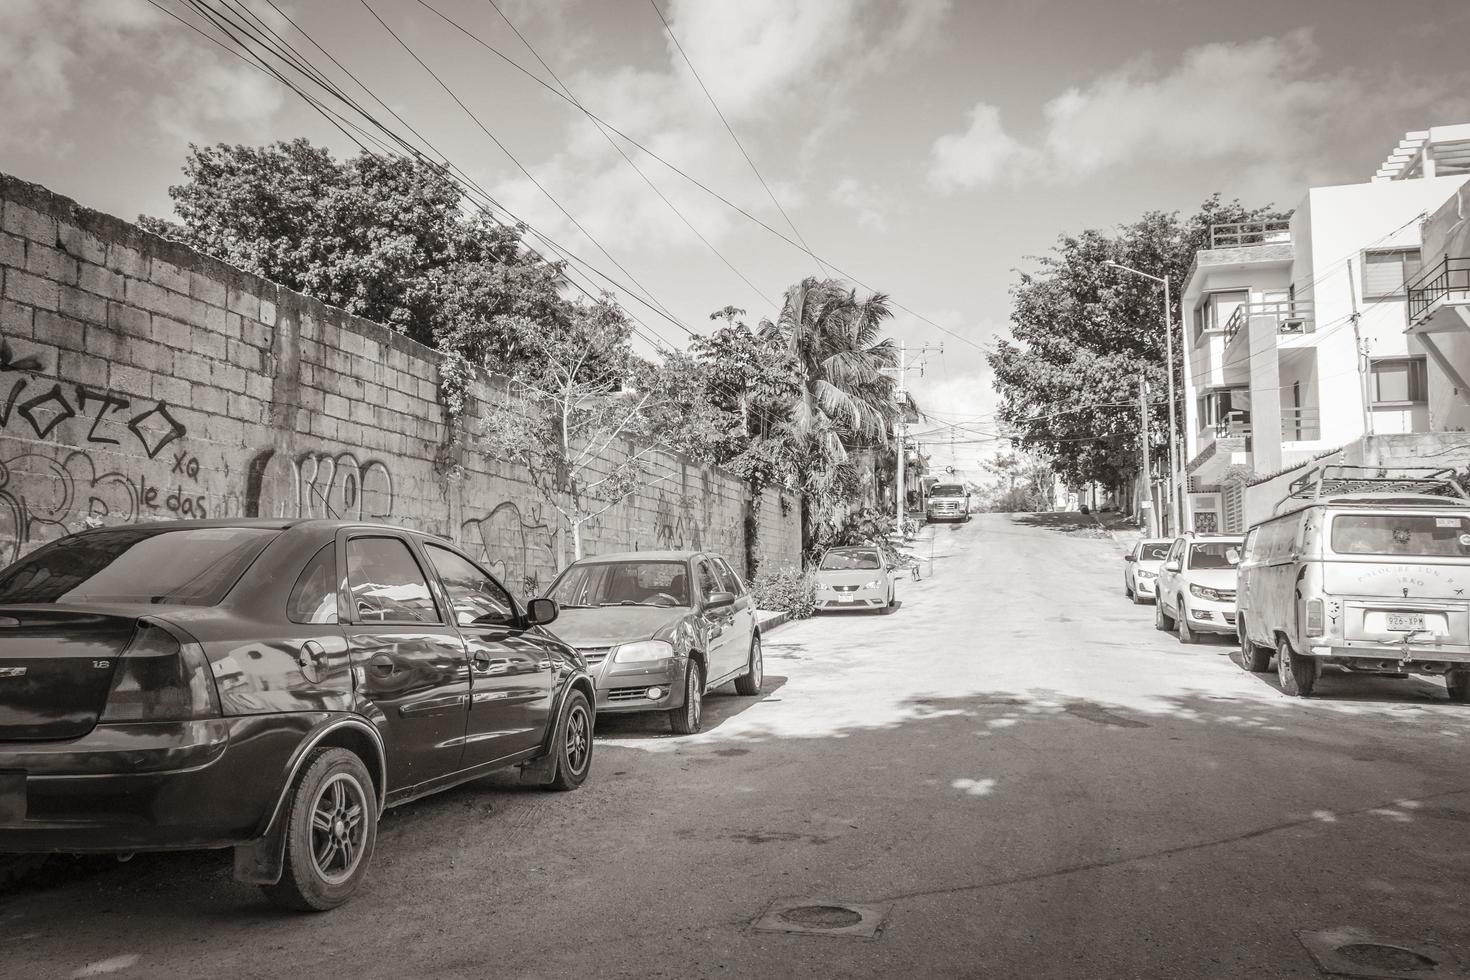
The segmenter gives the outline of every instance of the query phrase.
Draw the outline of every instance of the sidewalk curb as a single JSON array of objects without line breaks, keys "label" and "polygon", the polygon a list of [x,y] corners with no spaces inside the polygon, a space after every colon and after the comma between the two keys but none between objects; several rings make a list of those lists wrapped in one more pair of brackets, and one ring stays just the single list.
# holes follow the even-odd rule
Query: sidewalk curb
[{"label": "sidewalk curb", "polygon": [[777,611],[762,619],[758,619],[757,626],[761,633],[768,633],[790,622],[791,618],[789,611]]}]

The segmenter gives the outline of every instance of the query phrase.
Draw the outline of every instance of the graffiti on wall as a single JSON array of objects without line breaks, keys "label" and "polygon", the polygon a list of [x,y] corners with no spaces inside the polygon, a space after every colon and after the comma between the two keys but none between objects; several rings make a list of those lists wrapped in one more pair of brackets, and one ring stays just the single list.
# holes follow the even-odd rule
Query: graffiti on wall
[{"label": "graffiti on wall", "polygon": [[351,452],[307,452],[294,457],[268,449],[256,457],[250,468],[244,510],[248,516],[376,521],[386,520],[393,515],[394,491],[392,473],[386,463],[376,459],[360,460]]},{"label": "graffiti on wall", "polygon": [[693,513],[693,499],[687,495],[680,495],[673,501],[661,490],[656,506],[653,533],[656,548],[662,550],[703,550],[703,529]]},{"label": "graffiti on wall", "polygon": [[7,341],[0,340],[0,373],[18,372],[24,375],[14,380],[0,405],[0,428],[9,428],[12,419],[23,421],[29,435],[44,441],[62,424],[73,418],[80,419],[88,428],[80,441],[90,445],[113,446],[136,443],[150,459],[157,458],[163,450],[184,437],[188,432],[165,401],[139,401],[108,390],[97,389],[81,384],[66,386],[57,381],[48,386],[34,376],[45,368],[39,358],[32,356],[16,358]]},{"label": "graffiti on wall", "polygon": [[532,506],[528,516],[515,501],[502,501],[480,518],[465,520],[461,526],[459,539],[468,552],[487,566],[499,580],[513,590],[519,588],[525,596],[539,595],[542,589],[541,568],[554,565],[554,529],[545,521],[539,504]]}]

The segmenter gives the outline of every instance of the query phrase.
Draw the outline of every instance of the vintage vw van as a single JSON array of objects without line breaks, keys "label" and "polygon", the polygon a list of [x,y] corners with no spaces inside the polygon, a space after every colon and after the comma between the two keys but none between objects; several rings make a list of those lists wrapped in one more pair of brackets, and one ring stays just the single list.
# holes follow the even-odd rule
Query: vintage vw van
[{"label": "vintage vw van", "polygon": [[1250,528],[1238,572],[1238,662],[1245,670],[1268,671],[1273,655],[1284,692],[1309,697],[1325,665],[1379,675],[1443,674],[1452,701],[1470,701],[1470,501],[1447,470],[1369,468],[1332,465],[1315,469],[1292,484],[1276,515]]}]

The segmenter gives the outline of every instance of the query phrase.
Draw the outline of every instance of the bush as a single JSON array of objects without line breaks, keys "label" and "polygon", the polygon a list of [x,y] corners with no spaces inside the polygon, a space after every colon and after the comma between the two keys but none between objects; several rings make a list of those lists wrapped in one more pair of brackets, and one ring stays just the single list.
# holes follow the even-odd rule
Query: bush
[{"label": "bush", "polygon": [[752,584],[752,593],[759,609],[786,612],[793,619],[809,618],[815,610],[815,577],[813,573],[787,566],[773,571],[762,571]]}]

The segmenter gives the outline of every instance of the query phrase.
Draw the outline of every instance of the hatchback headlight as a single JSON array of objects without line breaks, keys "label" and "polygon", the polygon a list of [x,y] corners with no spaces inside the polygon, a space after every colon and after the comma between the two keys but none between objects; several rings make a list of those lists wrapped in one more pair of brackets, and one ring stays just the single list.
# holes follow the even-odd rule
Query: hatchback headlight
[{"label": "hatchback headlight", "polygon": [[613,656],[614,662],[625,663],[652,662],[674,657],[674,648],[671,643],[661,640],[647,640],[622,644],[616,647]]},{"label": "hatchback headlight", "polygon": [[1191,594],[1199,598],[1211,601],[1222,602],[1231,601],[1214,589],[1195,584],[1190,584],[1190,590]]}]

